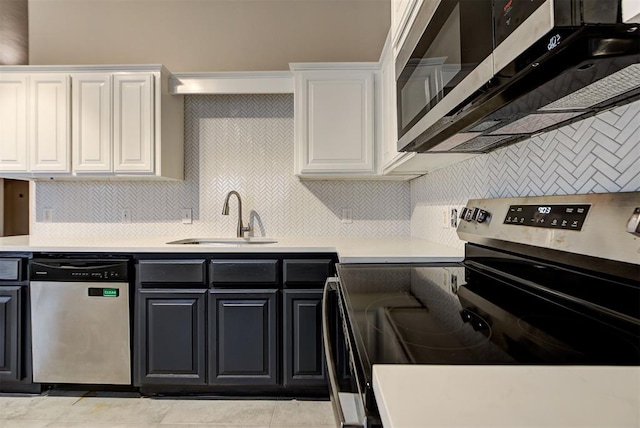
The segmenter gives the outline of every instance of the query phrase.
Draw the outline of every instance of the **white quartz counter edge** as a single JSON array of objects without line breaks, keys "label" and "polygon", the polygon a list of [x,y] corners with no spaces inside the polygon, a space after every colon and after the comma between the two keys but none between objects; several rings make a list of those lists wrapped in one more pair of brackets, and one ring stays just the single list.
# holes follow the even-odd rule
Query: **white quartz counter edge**
[{"label": "white quartz counter edge", "polygon": [[327,237],[274,237],[278,242],[274,244],[259,244],[241,245],[229,244],[193,245],[165,244],[169,242],[190,237],[151,237],[139,238],[95,237],[43,238],[28,236],[0,238],[0,252],[96,252],[119,253],[269,253],[298,252],[302,253],[317,252],[337,252],[342,263],[389,263],[412,262],[454,262],[463,260],[464,250],[421,239],[409,237],[391,238]]},{"label": "white quartz counter edge", "polygon": [[640,427],[640,367],[566,366],[457,366],[435,365],[373,365],[373,388],[384,428],[452,427]]}]

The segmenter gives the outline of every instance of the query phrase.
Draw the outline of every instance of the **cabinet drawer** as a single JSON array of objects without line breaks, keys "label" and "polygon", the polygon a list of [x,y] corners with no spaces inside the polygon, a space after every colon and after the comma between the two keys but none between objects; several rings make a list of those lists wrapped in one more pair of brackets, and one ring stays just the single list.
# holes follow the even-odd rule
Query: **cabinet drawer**
[{"label": "cabinet drawer", "polygon": [[211,263],[211,270],[210,272],[212,284],[237,284],[241,283],[252,284],[277,285],[279,281],[278,274],[278,260],[271,260],[213,260]]},{"label": "cabinet drawer", "polygon": [[138,282],[142,284],[187,284],[191,285],[200,284],[205,284],[205,272],[206,260],[140,260],[138,270]]},{"label": "cabinet drawer", "polygon": [[331,276],[333,272],[333,260],[329,259],[285,260],[283,262],[283,280],[284,284],[289,286],[294,285],[323,285],[327,277]]},{"label": "cabinet drawer", "polygon": [[22,281],[22,273],[23,269],[22,264],[22,259],[18,258],[2,258],[0,261],[0,281]]}]

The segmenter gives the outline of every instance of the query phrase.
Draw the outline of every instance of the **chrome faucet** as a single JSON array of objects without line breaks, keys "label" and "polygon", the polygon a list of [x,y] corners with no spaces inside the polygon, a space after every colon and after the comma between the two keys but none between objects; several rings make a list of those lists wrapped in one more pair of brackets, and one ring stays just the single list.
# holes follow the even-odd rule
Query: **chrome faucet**
[{"label": "chrome faucet", "polygon": [[229,202],[230,196],[235,195],[238,201],[238,214],[237,233],[237,237],[243,237],[244,232],[249,232],[252,228],[249,226],[243,226],[242,217],[242,205],[241,198],[238,192],[232,189],[226,196],[223,207],[222,215],[229,215]]}]

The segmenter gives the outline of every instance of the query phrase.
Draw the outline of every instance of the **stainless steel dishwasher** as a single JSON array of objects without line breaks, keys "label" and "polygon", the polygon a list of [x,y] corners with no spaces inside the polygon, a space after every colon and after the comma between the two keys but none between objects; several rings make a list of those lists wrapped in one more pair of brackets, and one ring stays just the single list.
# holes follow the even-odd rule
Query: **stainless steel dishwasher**
[{"label": "stainless steel dishwasher", "polygon": [[123,259],[33,259],[30,263],[30,293],[32,329],[33,381],[40,383],[106,384],[131,384],[131,375],[128,261]]}]

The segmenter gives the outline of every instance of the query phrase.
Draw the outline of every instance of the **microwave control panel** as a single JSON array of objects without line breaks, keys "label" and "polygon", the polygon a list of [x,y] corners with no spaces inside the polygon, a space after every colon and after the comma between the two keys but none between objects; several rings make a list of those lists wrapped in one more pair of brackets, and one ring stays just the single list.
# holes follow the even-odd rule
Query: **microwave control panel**
[{"label": "microwave control panel", "polygon": [[510,205],[503,223],[517,225],[536,227],[565,229],[570,230],[581,230],[590,207],[589,203],[579,205]]},{"label": "microwave control panel", "polygon": [[545,3],[545,0],[531,0],[527,1],[513,0],[499,0],[494,2],[495,36],[495,44],[496,46],[503,42],[507,37],[541,6]]}]

